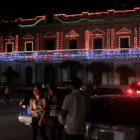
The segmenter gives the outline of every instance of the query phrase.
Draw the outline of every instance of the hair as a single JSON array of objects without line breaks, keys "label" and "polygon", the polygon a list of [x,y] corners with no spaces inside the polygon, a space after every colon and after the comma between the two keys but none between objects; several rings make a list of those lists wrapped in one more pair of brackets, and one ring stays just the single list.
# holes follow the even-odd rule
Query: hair
[{"label": "hair", "polygon": [[42,97],[42,90],[41,86],[36,84],[36,85],[33,86],[33,88],[36,87],[39,89],[39,93]]},{"label": "hair", "polygon": [[36,84],[32,87],[36,87],[40,90],[41,90],[41,86],[37,84]]},{"label": "hair", "polygon": [[52,82],[49,86],[50,89],[56,94],[58,90],[57,85],[58,84],[53,83]]},{"label": "hair", "polygon": [[82,85],[82,80],[79,78],[77,77],[72,80],[72,84],[71,84],[75,89],[79,89]]}]

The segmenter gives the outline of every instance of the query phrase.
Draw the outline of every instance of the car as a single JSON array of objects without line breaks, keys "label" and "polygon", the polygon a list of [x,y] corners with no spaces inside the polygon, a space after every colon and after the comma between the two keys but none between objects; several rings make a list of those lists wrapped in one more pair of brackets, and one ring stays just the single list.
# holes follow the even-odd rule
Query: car
[{"label": "car", "polygon": [[90,96],[94,96],[103,95],[118,94],[124,94],[122,90],[118,88],[97,88],[93,89],[92,87],[92,89],[88,90],[90,89],[83,90],[84,92]]},{"label": "car", "polygon": [[93,140],[137,140],[139,136],[140,124],[140,100],[140,96],[129,95],[123,94],[113,94],[111,95],[106,95],[92,96],[90,101],[91,107],[91,112],[90,116],[87,121],[88,123],[87,135],[88,139]]},{"label": "car", "polygon": [[[26,95],[19,103],[19,108],[20,112],[18,116],[18,118],[19,122],[24,123],[26,125],[31,126],[32,118],[32,114],[31,114],[29,105],[30,99],[30,97],[31,99],[34,95],[30,93]],[[62,104],[64,97],[71,92],[71,89],[65,88],[67,89],[58,89],[58,91],[59,97],[58,95],[59,99],[59,100],[61,103]],[[48,91],[47,89],[46,91]],[[44,93],[44,90],[43,91]]]},{"label": "car", "polygon": [[[86,96],[88,96],[90,102],[91,108],[91,112],[89,116],[87,117],[86,122],[86,132],[85,136],[86,140],[137,140],[139,136],[140,124],[140,96],[129,95],[125,94],[110,94],[106,95],[90,96],[87,93]],[[24,123],[27,125],[31,125],[31,118],[32,118],[29,107],[29,100],[32,95],[28,95],[30,96],[25,97],[25,99],[20,102],[20,113],[18,117],[20,122]],[[63,93],[62,100],[60,101],[63,101],[64,97],[71,92],[67,93],[63,90],[61,89],[61,93]],[[85,94],[85,91],[81,93]]]},{"label": "car", "polygon": [[71,85],[72,81],[68,80],[70,81],[65,81],[57,83],[58,89],[71,89]]},{"label": "car", "polygon": [[140,80],[139,82],[135,82],[128,86],[127,91],[126,89],[126,94],[133,95],[140,95]]},{"label": "car", "polygon": [[30,127],[32,120],[32,115],[30,111],[29,103],[30,101],[30,97],[31,99],[33,95],[31,94],[27,94],[29,95],[26,95],[24,99],[21,100],[19,104],[20,112],[18,116],[19,123],[20,122],[21,122],[25,124],[25,125],[29,125]]}]

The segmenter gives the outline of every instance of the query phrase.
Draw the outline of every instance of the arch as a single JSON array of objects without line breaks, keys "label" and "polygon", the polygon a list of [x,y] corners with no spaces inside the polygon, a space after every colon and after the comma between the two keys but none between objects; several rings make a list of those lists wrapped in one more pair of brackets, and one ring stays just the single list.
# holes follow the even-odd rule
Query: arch
[{"label": "arch", "polygon": [[53,65],[51,64],[47,64],[44,69],[44,82],[47,83],[54,82],[55,80],[55,69]]},{"label": "arch", "polygon": [[32,68],[29,66],[26,67],[25,76],[25,80],[26,84],[31,84],[32,82]]},{"label": "arch", "polygon": [[115,33],[118,35],[123,35],[126,34],[124,35],[128,34],[126,35],[131,34],[132,31],[124,27],[124,28],[121,29],[117,32]]},{"label": "arch", "polygon": [[5,40],[10,41],[14,40],[15,38],[11,36],[9,36],[5,38]]},{"label": "arch", "polygon": [[67,33],[65,37],[68,38],[74,38],[72,39],[77,38],[79,37],[79,34],[73,30],[72,30],[68,33]]},{"label": "arch", "polygon": [[44,34],[44,38],[46,38],[44,39],[51,38],[49,39],[54,38],[56,37],[54,33],[52,32],[48,32]]},{"label": "arch", "polygon": [[23,40],[34,40],[34,37],[32,35],[28,34],[26,34],[23,38]]},{"label": "arch", "polygon": [[92,35],[96,34],[103,35],[106,33],[100,29],[96,29],[92,31],[91,34]]}]

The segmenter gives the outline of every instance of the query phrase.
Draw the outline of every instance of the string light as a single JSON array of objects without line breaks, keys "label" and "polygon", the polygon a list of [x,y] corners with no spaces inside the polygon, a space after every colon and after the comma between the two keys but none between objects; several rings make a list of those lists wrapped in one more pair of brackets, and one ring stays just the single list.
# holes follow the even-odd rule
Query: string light
[{"label": "string light", "polygon": [[45,60],[51,60],[52,63],[56,62],[54,61],[60,62],[67,59],[72,60],[70,59],[78,60],[82,60],[80,61],[87,60],[98,60],[121,59],[129,59],[140,58],[140,53],[139,49],[134,49],[135,48],[131,49],[108,49],[90,50],[82,49],[70,50],[56,51],[58,50],[48,51],[36,51],[22,52],[18,52],[4,53],[0,53],[0,61],[18,61],[16,60],[22,61],[33,60],[37,62],[41,62]]},{"label": "string light", "polygon": [[34,40],[34,37],[32,35],[28,34],[24,36],[23,39],[24,40]]},{"label": "string light", "polygon": [[28,43],[31,44],[31,51],[33,51],[33,41],[25,41],[24,44],[24,50],[27,51],[28,51],[27,45]]},{"label": "string light", "polygon": [[0,51],[2,54],[3,50],[3,36],[0,36]]},{"label": "string light", "polygon": [[56,50],[59,50],[60,46],[59,43],[60,45],[60,35],[58,31],[56,34]]},{"label": "string light", "polygon": [[15,40],[15,51],[18,52],[18,45],[19,39],[18,41],[19,37],[20,36],[16,35]]},{"label": "string light", "polygon": [[137,29],[135,27],[134,32],[134,48],[138,48],[138,40],[137,37],[138,39]]},{"label": "string light", "polygon": [[50,38],[55,38],[56,37],[54,33],[49,31],[50,32],[45,33],[44,37],[45,39],[49,38],[52,39]]},{"label": "string light", "polygon": [[85,48],[88,49],[89,49],[89,30],[86,30],[85,33]]},{"label": "string light", "polygon": [[127,38],[126,39],[128,38],[128,46],[126,46],[126,48],[129,47],[130,49],[130,36],[119,36],[119,48],[121,48],[121,39]]}]

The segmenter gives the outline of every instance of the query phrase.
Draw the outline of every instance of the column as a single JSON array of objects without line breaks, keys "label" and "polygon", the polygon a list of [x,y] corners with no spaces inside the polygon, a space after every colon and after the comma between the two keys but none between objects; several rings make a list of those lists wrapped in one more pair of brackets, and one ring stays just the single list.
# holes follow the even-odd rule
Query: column
[{"label": "column", "polygon": [[56,50],[59,50],[60,48],[60,33],[58,32],[56,32]]},{"label": "column", "polygon": [[39,33],[37,33],[36,36],[36,49],[34,50],[40,50],[39,39]]},{"label": "column", "polygon": [[86,30],[85,33],[85,47],[83,48],[88,49],[89,49],[89,30]]},{"label": "column", "polygon": [[3,36],[0,36],[0,51],[2,54],[3,50]]},{"label": "column", "polygon": [[114,49],[115,47],[115,29],[111,29],[111,49]]},{"label": "column", "polygon": [[18,52],[18,41],[19,35],[16,35],[15,40],[15,51]]},{"label": "column", "polygon": [[110,49],[110,45],[111,39],[110,40],[111,32],[110,34],[111,30],[110,32],[111,29],[107,29],[107,49]]},{"label": "column", "polygon": [[63,49],[63,32],[60,32],[60,49]]},{"label": "column", "polygon": [[39,46],[40,44],[40,50],[44,50],[43,43],[43,35],[44,34],[40,33],[40,41]]}]

